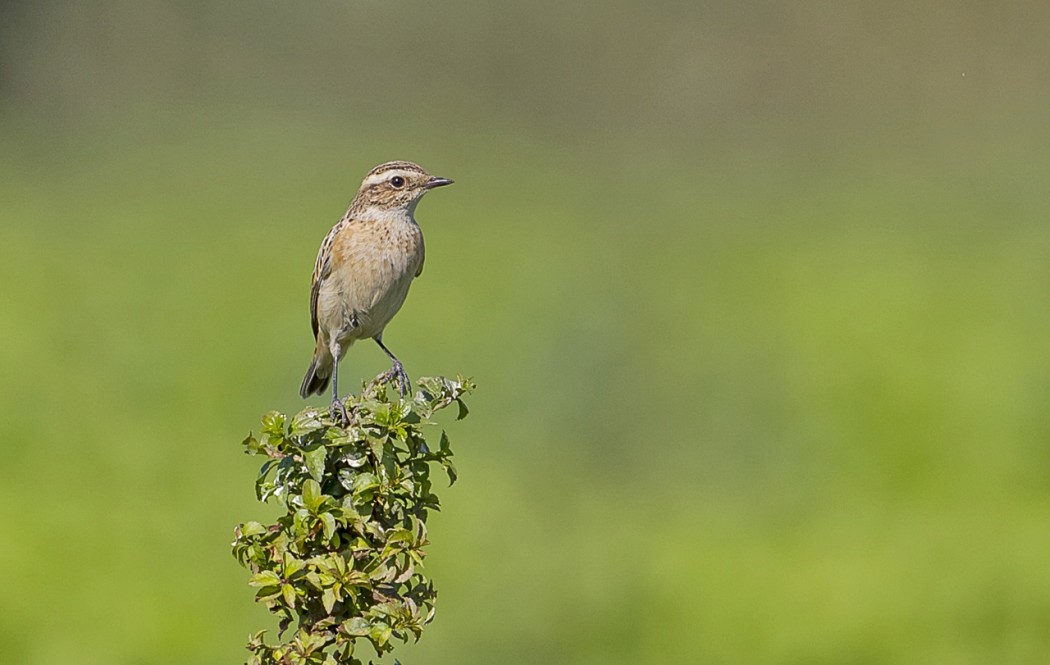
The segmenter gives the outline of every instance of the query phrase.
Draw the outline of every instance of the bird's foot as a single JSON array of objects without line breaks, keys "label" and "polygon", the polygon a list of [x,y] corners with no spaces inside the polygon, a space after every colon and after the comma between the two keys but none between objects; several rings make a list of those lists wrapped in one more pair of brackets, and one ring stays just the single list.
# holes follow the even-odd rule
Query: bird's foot
[{"label": "bird's foot", "polygon": [[334,399],[331,405],[331,411],[330,411],[332,419],[340,423],[342,427],[346,427],[350,421],[349,415],[342,400],[338,399]]},{"label": "bird's foot", "polygon": [[399,394],[402,398],[406,397],[410,389],[411,382],[401,362],[395,361],[391,369],[379,376],[378,379],[384,383],[391,383],[396,382]]}]

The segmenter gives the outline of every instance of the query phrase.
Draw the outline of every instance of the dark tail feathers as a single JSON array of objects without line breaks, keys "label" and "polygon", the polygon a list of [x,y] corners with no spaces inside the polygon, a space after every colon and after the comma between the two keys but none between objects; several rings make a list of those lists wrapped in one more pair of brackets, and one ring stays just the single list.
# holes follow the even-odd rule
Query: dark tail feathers
[{"label": "dark tail feathers", "polygon": [[331,374],[330,368],[320,364],[316,357],[311,363],[307,371],[300,388],[300,395],[304,400],[312,394],[322,395],[329,383]]}]

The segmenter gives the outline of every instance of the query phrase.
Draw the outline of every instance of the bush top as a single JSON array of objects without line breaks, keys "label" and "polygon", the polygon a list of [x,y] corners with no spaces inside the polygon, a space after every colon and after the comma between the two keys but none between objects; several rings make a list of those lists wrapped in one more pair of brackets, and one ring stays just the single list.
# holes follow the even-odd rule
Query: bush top
[{"label": "bush top", "polygon": [[248,584],[257,589],[255,598],[280,618],[280,644],[266,644],[263,630],[249,637],[250,665],[330,665],[362,663],[354,657],[355,641],[364,637],[380,656],[393,649],[391,639],[419,638],[425,625],[433,618],[436,593],[432,583],[421,571],[427,540],[426,522],[429,511],[439,509],[439,499],[433,492],[430,474],[432,464],[443,466],[451,484],[457,480],[449,440],[443,429],[435,442],[428,442],[424,432],[436,430],[435,413],[456,403],[460,420],[468,413],[462,398],[475,388],[470,379],[420,378],[417,392],[409,399],[391,399],[385,384],[375,380],[344,402],[351,421],[345,426],[328,411],[310,407],[291,417],[275,411],[264,415],[259,435],[249,434],[243,443],[248,454],[266,456],[255,484],[259,501],[277,501],[286,511],[271,526],[250,520],[234,529],[233,556],[253,574]]}]

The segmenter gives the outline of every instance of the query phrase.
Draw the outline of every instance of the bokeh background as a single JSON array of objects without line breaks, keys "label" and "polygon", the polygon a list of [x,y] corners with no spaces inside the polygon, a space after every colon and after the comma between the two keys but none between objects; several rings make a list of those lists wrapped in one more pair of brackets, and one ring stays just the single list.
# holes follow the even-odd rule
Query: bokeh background
[{"label": "bokeh background", "polygon": [[[417,213],[428,238],[428,267],[385,337],[414,376],[465,373],[479,382],[469,420],[450,426],[461,476],[432,522],[429,568],[440,589],[438,617],[419,644],[397,650],[403,663],[895,663],[1043,663],[1050,648],[1050,47],[1050,4],[1027,1],[597,2],[267,2],[183,0],[25,1],[0,3],[0,663],[16,665],[181,665],[243,662],[248,631],[272,625],[228,551],[234,524],[271,515],[253,499],[257,460],[243,456],[239,441],[268,409],[300,410],[297,388],[309,359],[308,282],[317,246],[371,166],[387,159],[411,159],[458,184],[430,195]],[[361,344],[342,367],[347,387],[386,368],[379,349]]]}]

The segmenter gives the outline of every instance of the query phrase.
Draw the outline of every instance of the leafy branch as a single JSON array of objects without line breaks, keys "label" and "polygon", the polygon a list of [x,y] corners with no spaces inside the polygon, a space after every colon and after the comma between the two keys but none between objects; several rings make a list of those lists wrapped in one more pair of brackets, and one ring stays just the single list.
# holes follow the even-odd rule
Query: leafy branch
[{"label": "leafy branch", "polygon": [[421,571],[427,540],[426,520],[430,510],[439,510],[439,498],[433,493],[430,472],[433,463],[444,468],[451,484],[457,479],[448,438],[443,429],[436,445],[429,445],[423,434],[437,412],[456,403],[460,420],[468,414],[462,398],[475,388],[470,379],[420,378],[417,391],[411,399],[391,399],[383,382],[375,380],[345,402],[350,421],[345,427],[326,410],[310,407],[290,418],[276,411],[264,415],[259,436],[251,434],[243,441],[247,454],[266,456],[255,484],[259,501],[275,501],[287,510],[271,526],[252,521],[238,525],[232,547],[235,558],[252,573],[248,584],[256,589],[256,599],[279,617],[279,644],[267,644],[262,630],[249,638],[250,665],[362,665],[354,655],[357,640],[366,639],[380,656],[394,649],[391,640],[419,639],[425,625],[433,619],[436,594],[433,584]]}]

